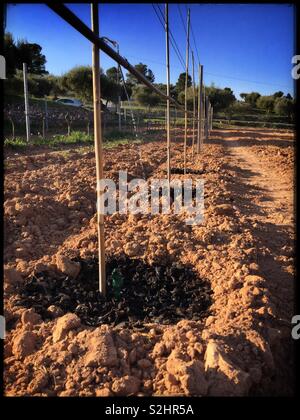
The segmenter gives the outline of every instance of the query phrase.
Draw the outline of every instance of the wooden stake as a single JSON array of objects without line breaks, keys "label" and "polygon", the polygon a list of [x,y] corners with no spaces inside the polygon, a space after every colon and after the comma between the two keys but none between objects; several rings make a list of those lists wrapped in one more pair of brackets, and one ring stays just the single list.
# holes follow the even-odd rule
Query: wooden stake
[{"label": "wooden stake", "polygon": [[189,59],[189,36],[190,16],[190,9],[188,9],[187,24],[187,35],[186,56],[186,69],[185,90],[185,125],[184,146],[184,174],[186,174],[186,159],[187,139],[187,127],[188,123],[187,102],[187,91],[188,79]]},{"label": "wooden stake", "polygon": [[209,102],[209,123],[208,121],[209,125],[209,134],[210,136],[211,128],[211,105]]},{"label": "wooden stake", "polygon": [[27,69],[27,64],[25,63],[23,63],[23,70],[24,88],[24,92],[25,108],[25,112],[26,130],[26,134],[27,142],[29,142],[30,138],[30,125],[29,110],[28,91]]},{"label": "wooden stake", "polygon": [[194,153],[195,135],[195,129],[196,111],[196,97],[195,80],[194,61],[194,55],[192,51],[192,62],[193,80],[193,128],[192,147],[192,158],[194,157]]},{"label": "wooden stake", "polygon": [[[169,26],[168,9],[168,5],[166,2],[165,7],[165,21],[166,43],[166,68],[167,90],[167,95],[169,98],[170,90],[170,66],[169,43]],[[170,187],[170,176],[171,178],[170,169],[170,101],[168,98],[167,101],[166,115],[167,133],[167,176],[169,185]]]},{"label": "wooden stake", "polygon": [[199,65],[198,69],[199,75],[199,79],[198,98],[198,121],[197,140],[197,153],[201,152],[200,151],[200,146],[202,138],[202,118],[203,108],[202,99],[203,93],[202,95],[203,81],[203,65]]},{"label": "wooden stake", "polygon": [[[93,43],[92,52],[93,87],[94,122],[94,137],[95,147],[96,169],[97,191],[97,216],[98,238],[99,271],[99,291],[104,295],[106,295],[106,283],[105,260],[104,222],[104,216],[100,208],[100,202],[103,192],[100,188],[100,180],[103,179],[103,163],[102,140],[101,109],[100,73],[100,67],[99,48]],[[92,29],[95,35],[99,38],[99,24],[98,3],[91,3],[91,13]]]}]

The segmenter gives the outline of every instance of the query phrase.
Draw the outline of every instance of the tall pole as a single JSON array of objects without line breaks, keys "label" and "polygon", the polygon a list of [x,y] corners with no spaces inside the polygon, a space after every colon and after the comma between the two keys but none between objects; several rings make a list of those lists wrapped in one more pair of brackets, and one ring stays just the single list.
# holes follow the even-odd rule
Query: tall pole
[{"label": "tall pole", "polygon": [[23,70],[24,88],[24,92],[25,108],[25,112],[26,130],[26,134],[27,142],[29,142],[30,138],[30,125],[29,110],[28,91],[27,69],[27,64],[25,63],[23,63]]},{"label": "tall pole", "polygon": [[210,133],[210,104],[208,101],[208,105],[207,120],[207,127],[208,137]]},{"label": "tall pole", "polygon": [[190,16],[190,9],[188,9],[187,24],[187,34],[186,55],[186,68],[185,89],[185,125],[184,146],[184,174],[186,174],[186,159],[187,139],[187,127],[188,123],[187,102],[187,95],[188,79],[189,59],[189,36]]},{"label": "tall pole", "polygon": [[46,130],[48,130],[48,111],[47,100],[45,96],[45,122]]},{"label": "tall pole", "polygon": [[203,83],[203,94],[202,99],[203,99],[202,103],[203,107],[202,117],[203,123],[203,131],[202,142],[202,146],[204,145],[205,137],[205,133],[206,127],[205,123],[206,113],[206,97],[205,90],[205,86]]},{"label": "tall pole", "polygon": [[[169,43],[169,26],[168,9],[168,5],[166,2],[165,7],[165,21],[166,43],[166,67],[167,89],[167,95],[169,98],[170,90],[170,66]],[[166,117],[167,129],[167,174],[169,186],[170,186],[170,131],[170,101],[171,100],[167,99]]]},{"label": "tall pole", "polygon": [[[121,104],[120,87],[119,85],[120,81],[120,65],[118,65],[117,72],[117,77],[118,95],[118,126],[120,132],[121,130]],[[119,55],[119,46],[117,43],[117,51]]]},{"label": "tall pole", "polygon": [[201,152],[200,151],[200,147],[202,135],[202,116],[203,110],[202,99],[203,93],[202,95],[203,81],[203,65],[199,65],[198,69],[199,75],[199,79],[198,98],[198,121],[197,140],[197,153]]},{"label": "tall pole", "polygon": [[[100,67],[99,48],[93,43],[92,52],[93,89],[94,124],[94,137],[95,147],[96,169],[97,191],[97,217],[98,239],[99,271],[99,290],[104,296],[106,293],[106,284],[105,261],[104,222],[104,216],[101,212],[100,201],[102,199],[103,189],[100,190],[100,182],[103,178],[103,163],[102,140],[101,109],[100,73]],[[99,38],[99,20],[98,3],[91,3],[91,13],[92,29],[95,35]]]},{"label": "tall pole", "polygon": [[195,129],[196,111],[196,97],[195,80],[194,61],[194,55],[192,51],[192,62],[193,80],[193,128],[192,147],[192,158],[194,157],[194,153],[195,135]]},{"label": "tall pole", "polygon": [[208,141],[208,124],[209,120],[208,119],[209,107],[209,103],[208,96],[206,96],[205,99],[206,106],[205,107],[205,132],[206,144]]},{"label": "tall pole", "polygon": [[211,113],[210,118],[211,116],[210,125],[210,129],[212,130],[213,116],[213,108],[211,105]]}]

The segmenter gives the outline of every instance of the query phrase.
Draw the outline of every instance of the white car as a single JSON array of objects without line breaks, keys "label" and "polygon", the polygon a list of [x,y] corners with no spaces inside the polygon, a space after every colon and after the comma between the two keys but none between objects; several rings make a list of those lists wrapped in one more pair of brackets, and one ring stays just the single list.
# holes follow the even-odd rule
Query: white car
[{"label": "white car", "polygon": [[83,105],[81,101],[76,99],[66,98],[60,98],[55,101],[61,104],[68,105],[68,106],[81,107]]}]

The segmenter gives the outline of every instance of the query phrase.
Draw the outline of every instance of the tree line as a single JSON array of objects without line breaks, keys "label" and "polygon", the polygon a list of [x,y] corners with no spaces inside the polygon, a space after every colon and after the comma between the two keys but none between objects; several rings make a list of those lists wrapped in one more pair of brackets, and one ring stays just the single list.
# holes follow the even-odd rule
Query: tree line
[{"label": "tree line", "polygon": [[[7,90],[12,93],[21,95],[23,91],[22,68],[23,62],[27,63],[29,92],[34,96],[38,97],[51,96],[54,100],[59,96],[72,95],[86,103],[92,103],[92,66],[76,66],[61,76],[49,75],[45,68],[46,58],[40,45],[29,43],[25,40],[15,41],[10,33],[6,33],[4,41],[4,55],[6,59],[8,79],[6,83]],[[205,92],[216,113],[222,111],[231,115],[235,113],[246,113],[258,109],[264,110],[267,114],[274,112],[279,115],[283,115],[292,118],[294,107],[294,101],[290,94],[285,95],[280,91],[268,96],[262,96],[258,92],[240,93],[242,101],[238,101],[230,87],[220,88],[213,85],[205,87]],[[100,68],[100,79],[102,100],[107,103],[111,102],[116,104],[119,96],[123,102],[127,100],[127,96],[141,105],[147,107],[163,106],[166,102],[149,88],[139,83],[137,79],[130,73],[125,74],[125,84],[118,67],[111,67],[105,72]],[[183,105],[185,97],[185,86],[186,72],[179,74],[178,81],[170,86],[170,95]],[[155,83],[155,76],[152,70],[144,63],[138,63],[134,67],[162,91],[166,93],[166,84]],[[192,77],[188,75],[187,103],[189,110],[193,108],[194,92],[196,97],[196,107],[198,99],[198,87],[194,90],[192,84]]]}]

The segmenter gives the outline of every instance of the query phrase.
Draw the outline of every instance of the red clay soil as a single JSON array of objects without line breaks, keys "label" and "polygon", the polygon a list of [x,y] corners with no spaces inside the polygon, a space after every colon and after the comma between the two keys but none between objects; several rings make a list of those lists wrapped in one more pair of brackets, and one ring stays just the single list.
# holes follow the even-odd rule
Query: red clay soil
[{"label": "red clay soil", "polygon": [[[182,320],[174,325],[152,324],[143,332],[111,326],[86,327],[74,313],[62,314],[58,307],[48,308],[53,319],[45,322],[32,310],[17,305],[19,286],[28,275],[44,270],[76,276],[77,268],[70,258],[79,257],[86,259],[97,255],[97,237],[95,207],[95,161],[93,152],[69,151],[16,156],[12,154],[5,158],[5,276],[4,280],[5,314],[8,329],[5,341],[5,395],[25,396],[194,395],[198,396],[293,395],[293,363],[291,329],[291,319],[293,315],[293,270],[294,234],[293,201],[294,138],[291,132],[240,128],[236,130],[214,130],[200,155],[192,161],[189,148],[189,169],[203,170],[203,175],[185,175],[205,179],[205,222],[195,226],[187,226],[183,215],[112,215],[105,218],[106,255],[117,256],[122,254],[143,259],[147,264],[192,265],[201,278],[209,283],[213,293],[209,316],[201,321]],[[139,161],[139,148],[136,144],[120,146],[105,151],[105,176],[117,179],[118,171],[127,169],[131,177],[143,177],[143,169],[148,179],[166,176],[165,139],[159,139],[140,146],[143,165]],[[182,141],[172,146],[172,167],[182,166]],[[172,178],[184,179],[184,175],[172,175]]]}]

